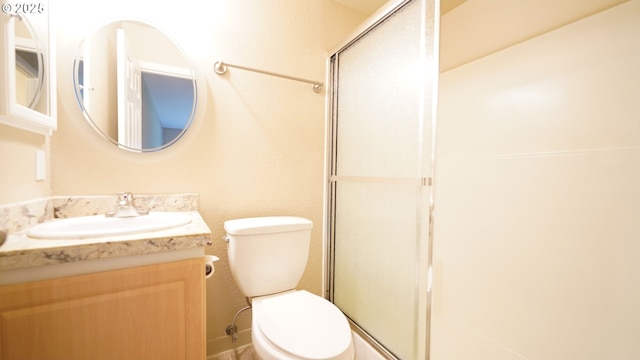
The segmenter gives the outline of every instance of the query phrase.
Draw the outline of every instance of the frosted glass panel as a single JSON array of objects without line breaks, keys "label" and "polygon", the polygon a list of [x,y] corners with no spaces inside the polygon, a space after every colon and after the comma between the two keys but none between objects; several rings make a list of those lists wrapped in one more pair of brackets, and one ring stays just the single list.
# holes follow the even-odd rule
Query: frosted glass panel
[{"label": "frosted glass panel", "polygon": [[419,107],[420,87],[418,65],[420,61],[420,1],[413,1],[341,53],[338,64],[339,70],[338,101],[337,105],[338,117],[337,126],[338,130],[337,147],[339,154],[337,165],[337,175],[413,177],[418,176],[420,125]]},{"label": "frosted glass panel", "polygon": [[405,359],[414,358],[414,338],[417,315],[415,298],[416,258],[416,209],[417,187],[405,185],[340,183],[337,187],[335,237],[343,241],[337,241],[335,245],[335,266],[334,301],[346,315],[400,358]]},{"label": "frosted glass panel", "polygon": [[431,92],[436,79],[424,76],[432,63],[426,58],[434,53],[433,29],[424,24],[429,0],[409,1],[332,57],[332,83],[331,164],[332,185],[330,192],[332,250],[331,299],[350,319],[390,353],[401,359],[425,358],[426,347],[426,268],[429,214],[428,188],[423,180],[429,176],[431,148]]}]

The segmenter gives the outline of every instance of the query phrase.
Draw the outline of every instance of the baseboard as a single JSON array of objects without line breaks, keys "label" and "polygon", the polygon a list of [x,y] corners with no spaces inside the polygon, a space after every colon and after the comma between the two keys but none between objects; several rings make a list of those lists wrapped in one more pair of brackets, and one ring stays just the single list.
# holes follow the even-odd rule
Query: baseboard
[{"label": "baseboard", "polygon": [[224,351],[224,352],[208,356],[206,360],[236,360],[241,358],[243,352],[252,350],[251,344],[247,344],[231,350]]},{"label": "baseboard", "polygon": [[368,343],[359,335],[355,332],[352,332],[352,336],[354,344],[355,352],[357,360],[385,360],[386,358],[381,354],[372,346]]},{"label": "baseboard", "polygon": [[[214,354],[212,355],[208,355],[207,360],[218,360],[215,356],[226,353],[230,351],[235,351],[240,348],[242,348],[251,344],[251,329],[246,329],[237,333],[237,342],[232,342],[231,336],[226,336],[208,340],[207,343],[207,354]],[[227,359],[223,357],[222,359]]]}]

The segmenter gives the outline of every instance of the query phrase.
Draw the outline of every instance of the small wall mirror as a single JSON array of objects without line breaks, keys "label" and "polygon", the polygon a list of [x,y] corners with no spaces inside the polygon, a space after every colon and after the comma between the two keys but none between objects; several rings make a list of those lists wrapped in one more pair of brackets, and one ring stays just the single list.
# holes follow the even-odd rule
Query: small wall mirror
[{"label": "small wall mirror", "polygon": [[180,47],[160,30],[143,22],[126,20],[108,24],[83,40],[74,61],[74,86],[76,98],[85,118],[101,136],[123,149],[135,152],[151,152],[166,148],[178,141],[188,129],[195,114],[197,99],[195,74],[188,59]]},{"label": "small wall mirror", "polygon": [[36,35],[26,18],[18,18],[15,24],[15,78],[16,102],[20,105],[39,111],[44,114],[48,114],[48,108],[39,102],[43,91],[44,75],[44,57]]},{"label": "small wall mirror", "polygon": [[0,20],[0,85],[2,90],[0,98],[0,122],[12,126],[43,134],[50,134],[52,130],[56,129],[55,54],[49,27],[48,7],[43,3],[24,14],[11,12],[26,8],[7,3],[4,7]]}]

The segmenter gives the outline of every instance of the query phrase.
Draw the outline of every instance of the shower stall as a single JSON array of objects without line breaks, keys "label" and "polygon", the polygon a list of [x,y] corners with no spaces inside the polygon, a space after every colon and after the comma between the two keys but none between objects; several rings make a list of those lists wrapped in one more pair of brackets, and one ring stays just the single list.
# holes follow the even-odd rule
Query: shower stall
[{"label": "shower stall", "polygon": [[[640,221],[640,143],[639,70],[640,0],[606,2],[598,11],[581,7],[601,1],[573,2],[560,12],[557,1],[500,2],[501,16],[484,1],[467,1],[444,15],[440,34],[439,1],[414,0],[394,3],[330,55],[329,117],[327,139],[327,289],[329,298],[347,315],[356,329],[390,359],[546,359],[591,360],[640,358]],[[484,34],[515,34],[536,30],[517,42],[502,43],[498,50],[456,63],[450,60],[452,53],[459,57],[476,43],[458,32],[462,28],[475,39],[497,40]],[[564,19],[540,31],[532,26],[563,12]],[[436,102],[438,118],[437,177],[433,171]],[[437,195],[437,213],[434,237],[433,193]],[[535,18],[528,24],[517,20]]]},{"label": "shower stall", "polygon": [[439,2],[434,0],[406,0],[391,2],[343,44],[330,53],[329,115],[327,130],[327,194],[326,198],[327,264],[326,289],[328,298],[344,312],[356,330],[388,358],[423,359],[428,355],[429,334],[430,279],[433,196],[432,192],[435,110],[438,76],[438,24]]}]

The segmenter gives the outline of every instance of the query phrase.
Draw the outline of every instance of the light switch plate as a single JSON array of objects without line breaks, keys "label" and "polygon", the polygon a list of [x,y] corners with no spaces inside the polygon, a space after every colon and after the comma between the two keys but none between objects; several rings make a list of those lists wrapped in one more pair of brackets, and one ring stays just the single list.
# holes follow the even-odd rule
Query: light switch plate
[{"label": "light switch plate", "polygon": [[45,180],[46,174],[46,165],[45,152],[41,150],[37,150],[35,153],[35,180],[37,181],[41,181]]}]

